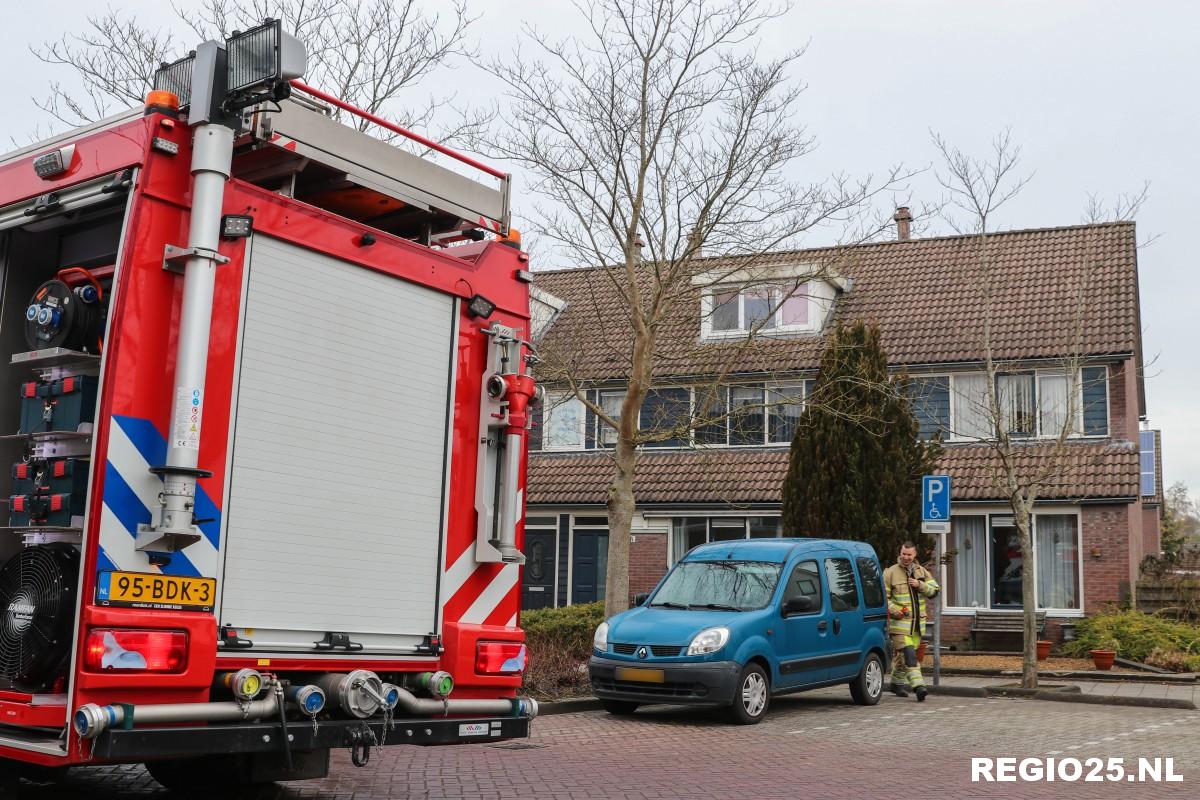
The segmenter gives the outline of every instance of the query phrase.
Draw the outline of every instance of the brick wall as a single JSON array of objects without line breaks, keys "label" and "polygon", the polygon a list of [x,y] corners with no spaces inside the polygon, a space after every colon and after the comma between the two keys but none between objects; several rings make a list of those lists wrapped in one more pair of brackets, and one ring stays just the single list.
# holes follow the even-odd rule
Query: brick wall
[{"label": "brick wall", "polygon": [[1134,439],[1136,430],[1136,411],[1134,415],[1134,423],[1131,427],[1127,416],[1128,402],[1128,389],[1127,384],[1132,382],[1127,380],[1127,374],[1130,368],[1130,361],[1126,361],[1109,367],[1109,409],[1110,427],[1109,436],[1115,439]]},{"label": "brick wall", "polygon": [[[969,615],[943,615],[942,620],[942,644],[953,645],[963,650],[971,646],[971,628],[974,622],[974,617]],[[1000,635],[996,634],[983,634],[976,644],[978,650],[1009,650],[1019,653],[1022,643],[1021,638],[1015,634]],[[1065,618],[1047,617],[1045,621],[1045,629],[1042,636],[1056,645],[1061,645],[1063,641],[1062,624],[1075,624],[1079,620],[1075,618]]]},{"label": "brick wall", "polygon": [[1085,612],[1089,614],[1099,611],[1106,603],[1119,602],[1128,595],[1131,577],[1130,526],[1134,506],[1124,505],[1087,505],[1082,507],[1082,551]]},{"label": "brick wall", "polygon": [[652,590],[665,573],[667,568],[667,533],[647,533],[639,532],[634,535],[635,540],[630,543],[629,570],[629,584],[631,596]]}]

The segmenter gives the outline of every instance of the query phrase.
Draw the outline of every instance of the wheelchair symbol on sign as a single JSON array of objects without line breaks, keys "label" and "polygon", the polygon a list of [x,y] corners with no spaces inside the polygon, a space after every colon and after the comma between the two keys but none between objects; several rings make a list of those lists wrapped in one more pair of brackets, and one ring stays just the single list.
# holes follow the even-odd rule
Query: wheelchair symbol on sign
[{"label": "wheelchair symbol on sign", "polygon": [[929,511],[927,515],[929,519],[940,519],[941,515],[938,506],[935,504],[931,504]]}]

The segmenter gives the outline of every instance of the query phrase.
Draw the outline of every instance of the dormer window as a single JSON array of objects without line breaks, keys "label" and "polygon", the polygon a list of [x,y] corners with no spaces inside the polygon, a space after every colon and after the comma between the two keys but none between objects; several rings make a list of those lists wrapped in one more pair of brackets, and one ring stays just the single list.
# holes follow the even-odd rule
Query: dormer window
[{"label": "dormer window", "polygon": [[753,332],[774,333],[811,332],[816,330],[817,311],[814,306],[816,300],[810,281],[801,284],[784,286],[772,285],[749,287],[716,287],[702,295],[702,328],[704,338],[719,338],[743,336]]}]

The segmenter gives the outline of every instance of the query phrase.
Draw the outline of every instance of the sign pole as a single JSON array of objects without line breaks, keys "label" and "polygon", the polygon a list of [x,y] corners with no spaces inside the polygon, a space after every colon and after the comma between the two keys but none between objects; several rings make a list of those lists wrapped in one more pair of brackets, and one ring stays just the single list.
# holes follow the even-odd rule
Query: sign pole
[{"label": "sign pole", "polygon": [[[942,560],[941,555],[944,551],[944,536],[950,532],[951,506],[951,480],[949,475],[927,475],[922,478],[921,504],[922,518],[922,533],[935,535],[934,554],[938,580],[941,584],[942,574],[941,568]],[[940,685],[941,607],[940,594],[933,606],[933,686]]]}]

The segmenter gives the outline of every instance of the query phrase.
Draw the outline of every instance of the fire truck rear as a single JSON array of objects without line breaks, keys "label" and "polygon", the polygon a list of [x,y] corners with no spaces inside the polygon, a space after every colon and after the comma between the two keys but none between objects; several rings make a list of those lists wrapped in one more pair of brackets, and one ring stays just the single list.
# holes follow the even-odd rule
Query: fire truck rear
[{"label": "fire truck rear", "polygon": [[[376,747],[493,741],[527,736],[538,705],[517,695],[527,655],[518,623],[527,411],[537,394],[528,372],[529,271],[509,219],[509,177],[303,85],[304,47],[269,21],[160,69],[146,107],[0,157],[0,413],[8,519],[0,537],[0,760],[5,778],[87,764],[145,762],[154,778],[171,787],[322,777],[333,748],[348,748],[360,766]],[[424,157],[359,130],[373,126],[392,140],[415,139]]]}]

